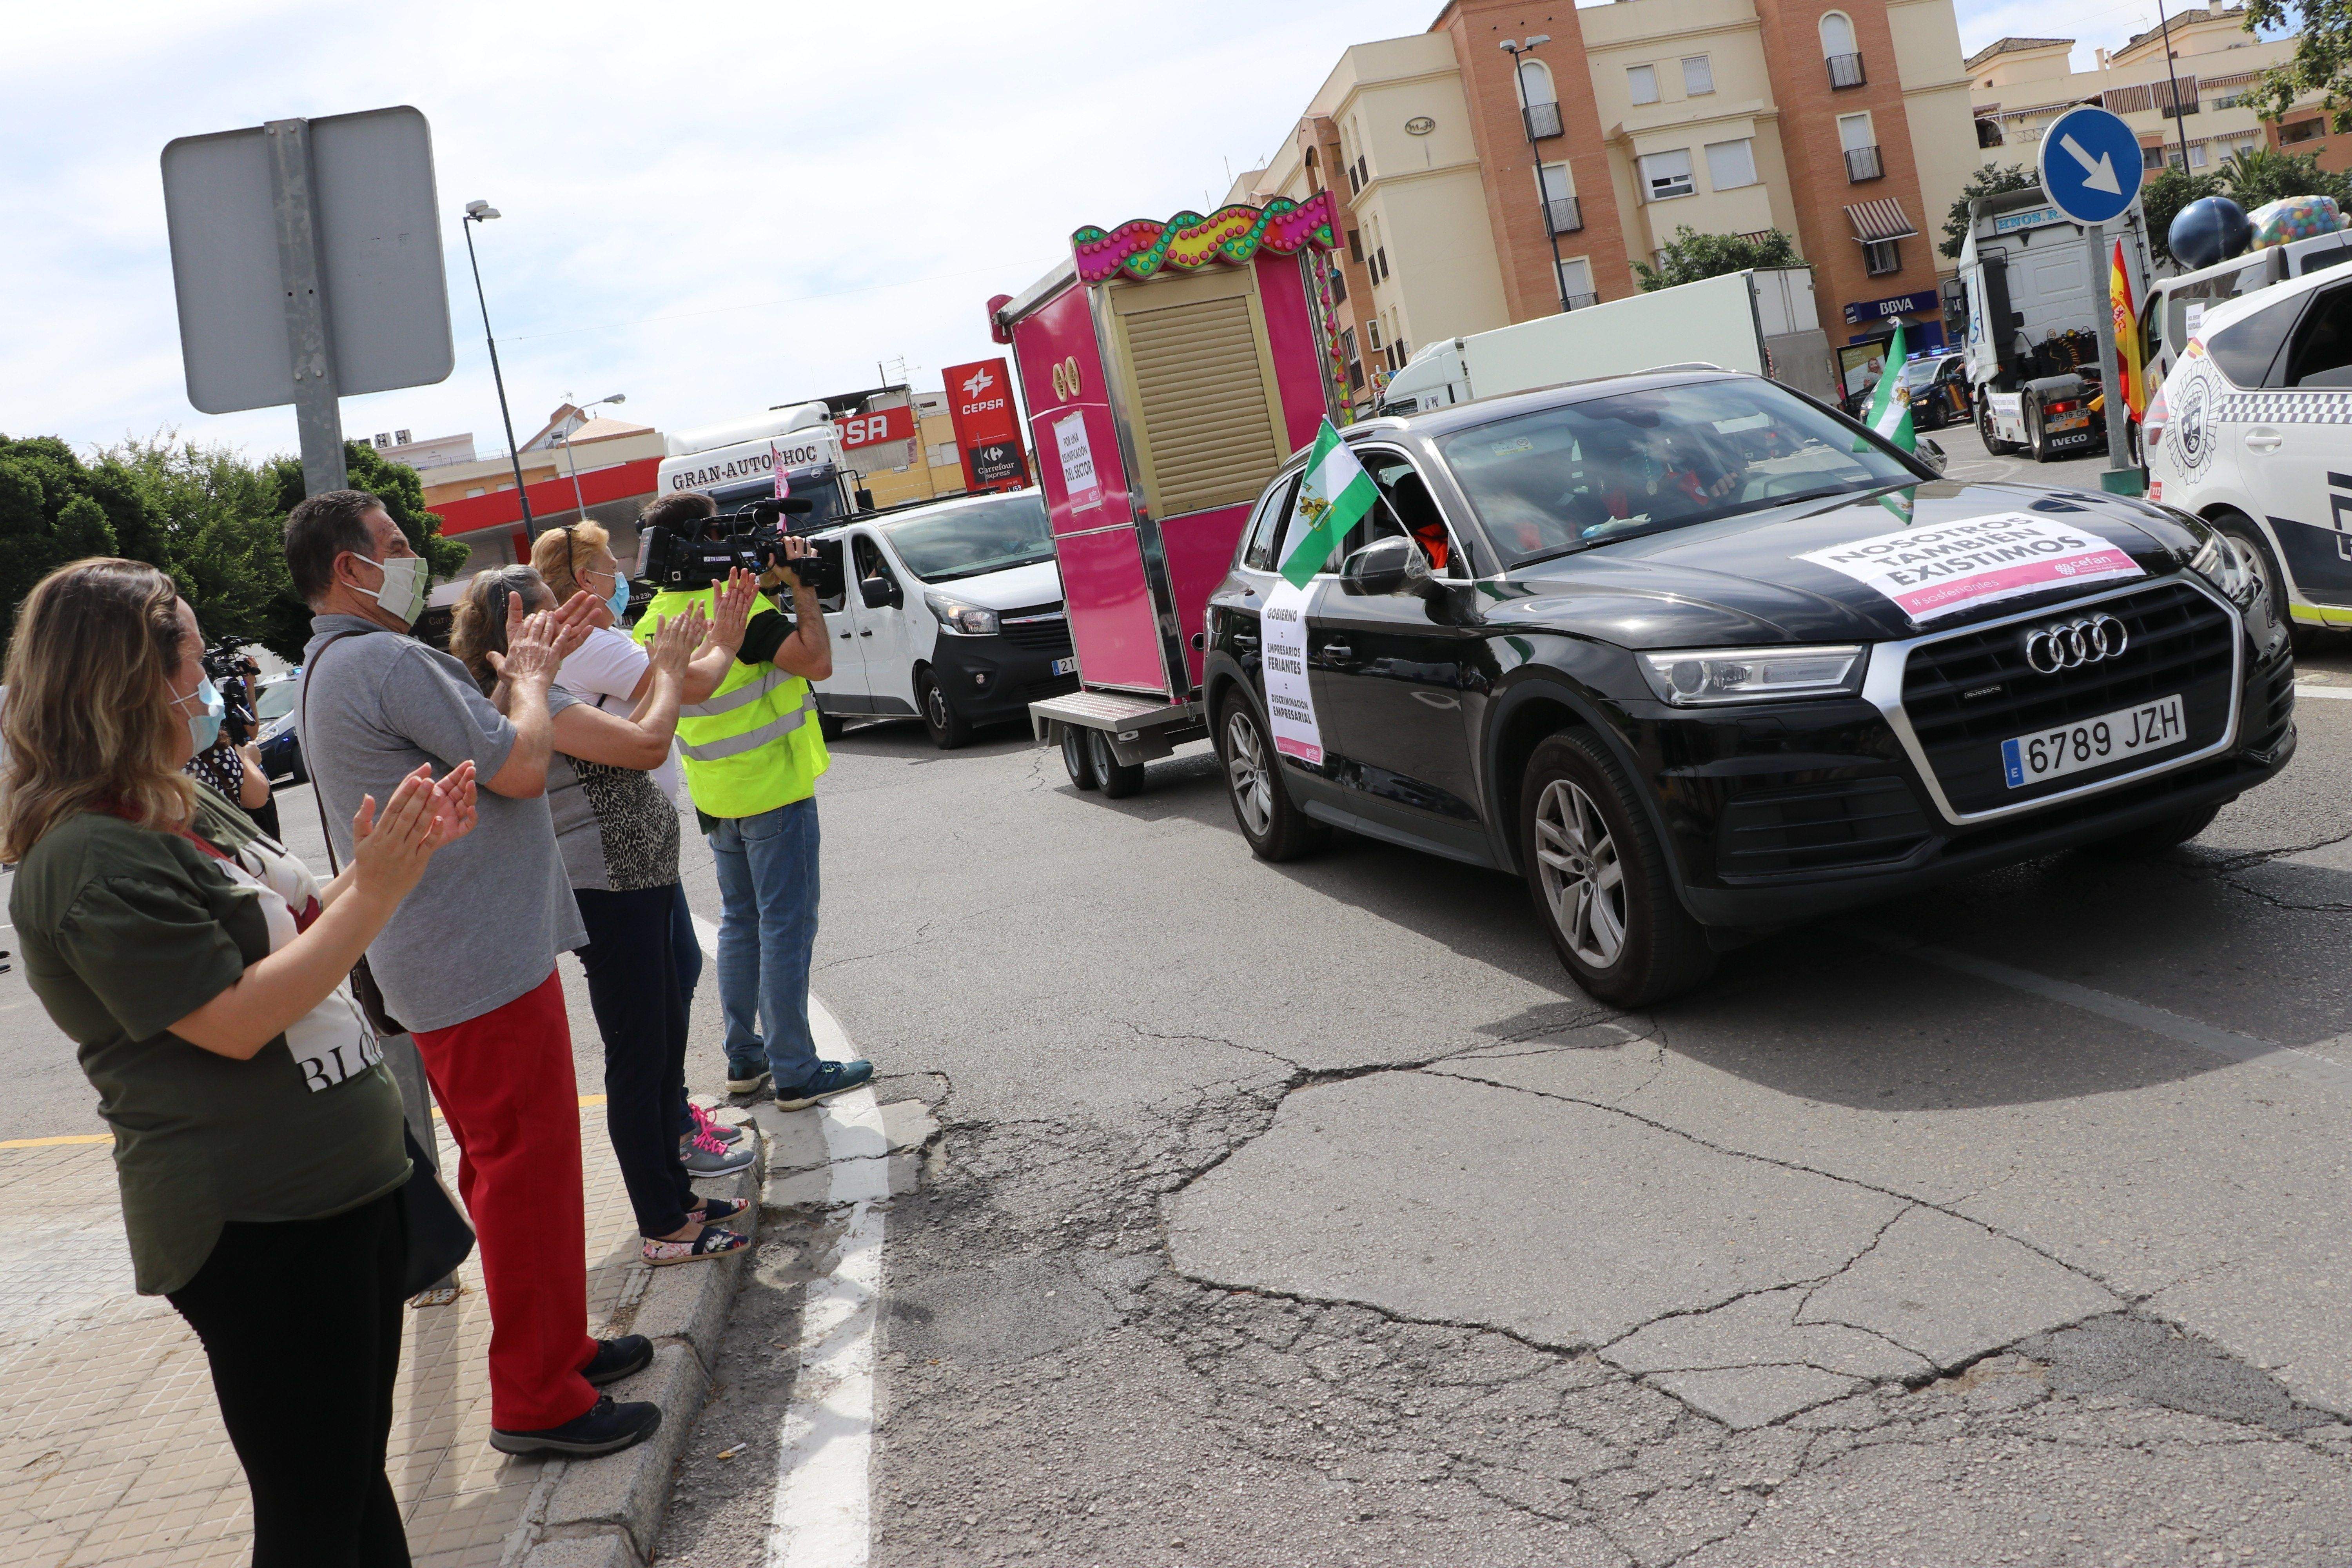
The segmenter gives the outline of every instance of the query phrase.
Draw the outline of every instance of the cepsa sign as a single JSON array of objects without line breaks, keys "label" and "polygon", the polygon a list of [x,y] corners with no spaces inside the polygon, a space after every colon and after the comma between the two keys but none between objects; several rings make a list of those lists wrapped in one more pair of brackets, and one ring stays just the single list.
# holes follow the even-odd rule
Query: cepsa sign
[{"label": "cepsa sign", "polygon": [[845,450],[852,450],[886,442],[912,440],[916,434],[916,412],[910,405],[899,405],[835,419]]},{"label": "cepsa sign", "polygon": [[968,489],[976,491],[1018,489],[1030,483],[1005,359],[997,359],[948,367],[943,374],[952,424]]}]

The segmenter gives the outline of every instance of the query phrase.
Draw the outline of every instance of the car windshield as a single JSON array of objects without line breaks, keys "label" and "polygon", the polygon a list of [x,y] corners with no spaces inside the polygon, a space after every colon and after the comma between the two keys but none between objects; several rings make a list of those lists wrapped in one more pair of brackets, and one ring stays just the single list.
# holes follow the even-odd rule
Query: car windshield
[{"label": "car windshield", "polygon": [[879,525],[910,574],[926,582],[944,582],[1053,560],[1053,541],[1041,495],[1034,491],[993,500],[967,504]]},{"label": "car windshield", "polygon": [[1661,387],[1593,398],[1473,427],[1445,437],[1439,444],[1459,484],[1508,564],[1810,499],[1919,480],[1921,476],[1885,449],[1805,400],[1765,380],[1746,378]]},{"label": "car windshield", "polygon": [[1913,360],[1906,363],[1902,373],[1902,381],[1907,390],[1916,390],[1928,384],[1934,380],[1943,362],[1938,359]]},{"label": "car windshield", "polygon": [[284,716],[292,710],[295,700],[297,681],[284,680],[262,686],[257,694],[256,718],[265,721]]}]

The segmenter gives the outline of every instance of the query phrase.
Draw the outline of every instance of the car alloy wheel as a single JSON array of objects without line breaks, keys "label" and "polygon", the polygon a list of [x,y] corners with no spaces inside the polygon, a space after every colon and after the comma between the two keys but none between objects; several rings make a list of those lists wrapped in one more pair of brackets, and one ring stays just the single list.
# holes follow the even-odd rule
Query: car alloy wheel
[{"label": "car alloy wheel", "polygon": [[1578,958],[1600,970],[1613,966],[1623,948],[1626,930],[1625,891],[1616,846],[1598,809],[1580,785],[1560,778],[1549,784],[1538,805],[1535,824],[1539,876],[1547,905],[1564,941]]},{"label": "car alloy wheel", "polygon": [[1238,709],[1229,717],[1227,728],[1227,772],[1237,815],[1253,838],[1262,838],[1271,830],[1274,816],[1273,783],[1255,728]]}]

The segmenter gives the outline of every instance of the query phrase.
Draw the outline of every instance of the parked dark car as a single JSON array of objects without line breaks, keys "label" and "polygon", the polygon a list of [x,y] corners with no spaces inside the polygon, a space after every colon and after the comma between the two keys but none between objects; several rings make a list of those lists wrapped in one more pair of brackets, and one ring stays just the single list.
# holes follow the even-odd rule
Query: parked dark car
[{"label": "parked dark car", "polygon": [[[2295,749],[2289,643],[2239,548],[2193,518],[2138,500],[2079,490],[1941,481],[1932,444],[1915,458],[1801,394],[1751,376],[1694,371],[1597,381],[1352,426],[1345,435],[1381,496],[1300,596],[1275,574],[1307,522],[1297,510],[1302,453],[1265,489],[1207,614],[1203,694],[1238,823],[1257,855],[1281,860],[1311,849],[1333,826],[1521,876],[1565,965],[1590,994],[1639,1006],[1698,984],[1720,951],[1771,928],[2067,848],[2151,853],[2200,833],[2222,804],[2276,774]],[[1305,624],[1304,673],[1276,669],[1281,725],[1269,719],[1265,647],[1288,634],[1268,605],[1295,609]]]},{"label": "parked dark car", "polygon": [[1971,421],[1972,410],[1963,356],[1955,353],[1934,353],[1914,357],[1906,363],[1902,373],[1903,384],[1910,400],[1915,430],[1926,432]]}]

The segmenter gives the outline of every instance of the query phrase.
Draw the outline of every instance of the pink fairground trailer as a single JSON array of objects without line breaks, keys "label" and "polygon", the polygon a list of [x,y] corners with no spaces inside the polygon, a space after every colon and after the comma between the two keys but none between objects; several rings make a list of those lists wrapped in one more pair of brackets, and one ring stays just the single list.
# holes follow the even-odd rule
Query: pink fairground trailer
[{"label": "pink fairground trailer", "polygon": [[1018,296],[997,296],[988,306],[993,337],[1012,347],[1055,546],[1083,689],[1030,709],[1038,740],[1061,739],[1074,777],[1122,795],[1140,784],[1141,763],[1207,731],[1197,700],[1206,599],[1227,571],[1252,502],[1287,455],[1311,443],[1322,418],[1347,419],[1342,364],[1330,302],[1336,203],[1327,191],[1302,204],[1286,199],[1075,231],[1070,259]]}]

